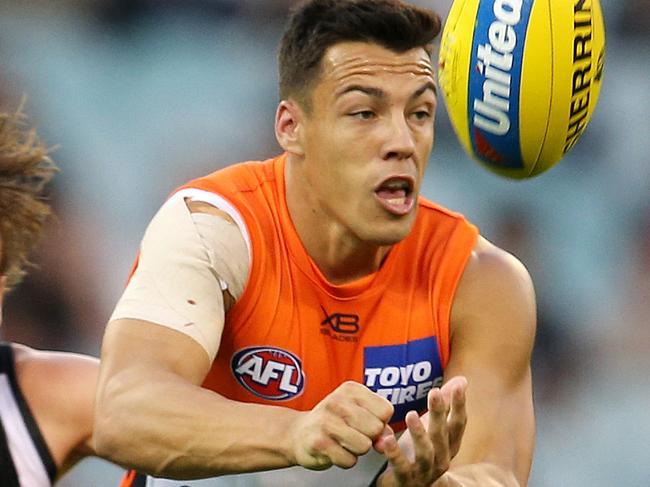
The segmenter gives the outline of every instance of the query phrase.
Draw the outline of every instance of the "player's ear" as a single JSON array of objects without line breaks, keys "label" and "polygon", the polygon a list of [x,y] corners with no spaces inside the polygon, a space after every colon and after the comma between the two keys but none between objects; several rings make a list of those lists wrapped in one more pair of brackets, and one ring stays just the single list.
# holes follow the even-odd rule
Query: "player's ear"
[{"label": "player's ear", "polygon": [[288,153],[299,156],[304,156],[304,149],[302,143],[301,131],[303,130],[304,114],[300,106],[294,100],[282,100],[279,105],[276,112],[275,123],[275,133],[279,144]]}]

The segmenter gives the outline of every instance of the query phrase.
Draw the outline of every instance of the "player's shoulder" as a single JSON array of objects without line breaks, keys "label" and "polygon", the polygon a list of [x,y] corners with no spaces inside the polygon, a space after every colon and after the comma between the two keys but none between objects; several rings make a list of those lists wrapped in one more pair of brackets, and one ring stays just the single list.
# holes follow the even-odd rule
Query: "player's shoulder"
[{"label": "player's shoulder", "polygon": [[424,234],[431,238],[435,235],[445,235],[449,238],[452,238],[455,245],[468,251],[471,249],[479,233],[479,229],[461,213],[456,211],[451,210],[439,204],[433,202],[421,196],[418,200],[418,213],[413,233],[418,234]]},{"label": "player's shoulder", "polygon": [[477,241],[457,289],[452,307],[450,329],[452,347],[451,356],[456,356],[458,362],[479,360],[473,363],[486,371],[497,371],[503,377],[519,380],[527,372],[536,330],[536,307],[534,290],[528,271],[516,257],[481,237]]},{"label": "player's shoulder", "polygon": [[453,309],[460,314],[471,314],[489,311],[494,308],[510,307],[517,308],[524,314],[534,313],[535,305],[535,296],[533,284],[529,272],[521,261],[511,253],[499,247],[480,235],[473,248],[458,286]]},{"label": "player's shoulder", "polygon": [[39,424],[43,427],[63,421],[74,423],[77,427],[74,433],[85,434],[90,430],[92,422],[92,409],[99,370],[99,362],[97,358],[75,353],[39,350],[19,344],[13,344],[16,376],[19,386]]},{"label": "player's shoulder", "polygon": [[193,179],[178,189],[194,188],[223,193],[252,191],[258,188],[265,183],[276,179],[277,169],[277,164],[282,162],[284,155],[262,161],[258,160],[253,160],[234,163],[221,168],[206,175]]},{"label": "player's shoulder", "polygon": [[467,218],[461,213],[447,208],[424,197],[419,197],[418,202],[418,210],[422,215],[432,217],[439,217],[451,220],[467,222]]},{"label": "player's shoulder", "polygon": [[55,462],[60,466],[69,461],[72,449],[81,455],[91,454],[92,448],[90,441],[92,432],[94,399],[99,369],[99,360],[94,357],[74,353],[40,350],[19,344],[12,344],[14,355],[16,379],[21,393],[29,406],[30,411],[47,443]]},{"label": "player's shoulder", "polygon": [[479,236],[473,248],[465,270],[466,280],[476,282],[480,285],[485,282],[490,283],[493,279],[518,282],[521,284],[530,282],[530,276],[525,266],[516,256],[491,242],[483,236]]},{"label": "player's shoulder", "polygon": [[60,390],[62,397],[72,399],[73,392],[78,389],[94,387],[99,368],[99,360],[94,357],[74,353],[40,350],[16,343],[11,344],[14,357],[15,371],[22,389],[32,397],[36,397],[44,393],[46,397]]},{"label": "player's shoulder", "polygon": [[70,352],[43,350],[33,348],[23,344],[13,342],[10,344],[13,351],[16,363],[23,365],[28,364],[37,367],[64,367],[69,365],[81,367],[95,367],[100,362],[97,358],[82,354]]}]

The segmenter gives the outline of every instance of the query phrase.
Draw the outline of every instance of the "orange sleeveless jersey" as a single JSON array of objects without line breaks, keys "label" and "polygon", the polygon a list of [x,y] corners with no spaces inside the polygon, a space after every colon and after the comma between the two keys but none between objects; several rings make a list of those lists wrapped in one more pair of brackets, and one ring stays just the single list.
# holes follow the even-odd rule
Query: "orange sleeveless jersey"
[{"label": "orange sleeveless jersey", "polygon": [[[442,382],[443,370],[449,359],[449,319],[454,292],[478,235],[478,230],[461,216],[420,198],[417,217],[410,235],[393,247],[379,271],[349,284],[335,285],[329,283],[306,252],[290,219],[285,198],[284,171],[286,155],[268,161],[239,163],[193,181],[178,189],[195,188],[215,193],[227,201],[239,212],[249,232],[252,257],[249,279],[242,296],[227,314],[219,351],[203,386],[233,400],[284,406],[299,410],[309,410],[344,381],[353,380],[362,383],[391,401],[396,409],[390,425],[397,431],[404,429],[404,417],[409,410],[425,411],[427,391]],[[144,486],[144,477],[129,471],[120,487]]]},{"label": "orange sleeveless jersey", "polygon": [[238,210],[246,225],[250,236],[252,257],[249,279],[243,294],[227,315],[220,348],[203,386],[233,400],[280,405],[300,410],[310,409],[343,382],[349,380],[360,382],[390,400],[396,408],[391,424],[400,430],[407,410],[426,411],[426,395],[431,388],[440,384],[444,367],[449,360],[449,318],[454,292],[478,234],[477,229],[462,217],[420,198],[414,227],[407,238],[393,247],[380,270],[374,274],[344,285],[331,285],[306,252],[289,216],[285,198],[284,171],[286,155],[263,162],[247,162],[231,166],[189,183],[179,189],[194,188],[216,193]]}]

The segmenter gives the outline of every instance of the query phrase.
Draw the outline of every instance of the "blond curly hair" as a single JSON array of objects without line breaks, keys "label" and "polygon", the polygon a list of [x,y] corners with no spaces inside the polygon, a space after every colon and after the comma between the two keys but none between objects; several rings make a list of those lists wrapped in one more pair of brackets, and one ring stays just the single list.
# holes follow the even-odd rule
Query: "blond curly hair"
[{"label": "blond curly hair", "polygon": [[2,251],[0,261],[0,275],[6,277],[6,287],[10,289],[20,282],[25,273],[24,267],[29,264],[29,254],[40,238],[45,220],[51,211],[50,206],[43,200],[42,191],[57,170],[55,165],[49,156],[49,150],[38,137],[34,128],[29,126],[21,105],[14,113],[0,112],[0,247]]}]

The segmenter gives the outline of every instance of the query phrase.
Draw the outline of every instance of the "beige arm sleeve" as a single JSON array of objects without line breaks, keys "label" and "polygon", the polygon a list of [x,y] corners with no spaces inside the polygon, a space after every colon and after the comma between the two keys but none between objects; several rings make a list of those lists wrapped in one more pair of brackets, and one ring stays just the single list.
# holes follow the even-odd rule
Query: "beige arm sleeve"
[{"label": "beige arm sleeve", "polygon": [[190,213],[183,194],[176,194],[166,202],[152,220],[142,240],[138,266],[111,316],[111,321],[124,318],[144,320],[174,329],[191,337],[202,346],[212,362],[218,351],[224,324],[224,305],[222,292],[226,290],[236,299],[241,296],[248,276],[250,261],[245,229],[216,215],[200,213]]}]

